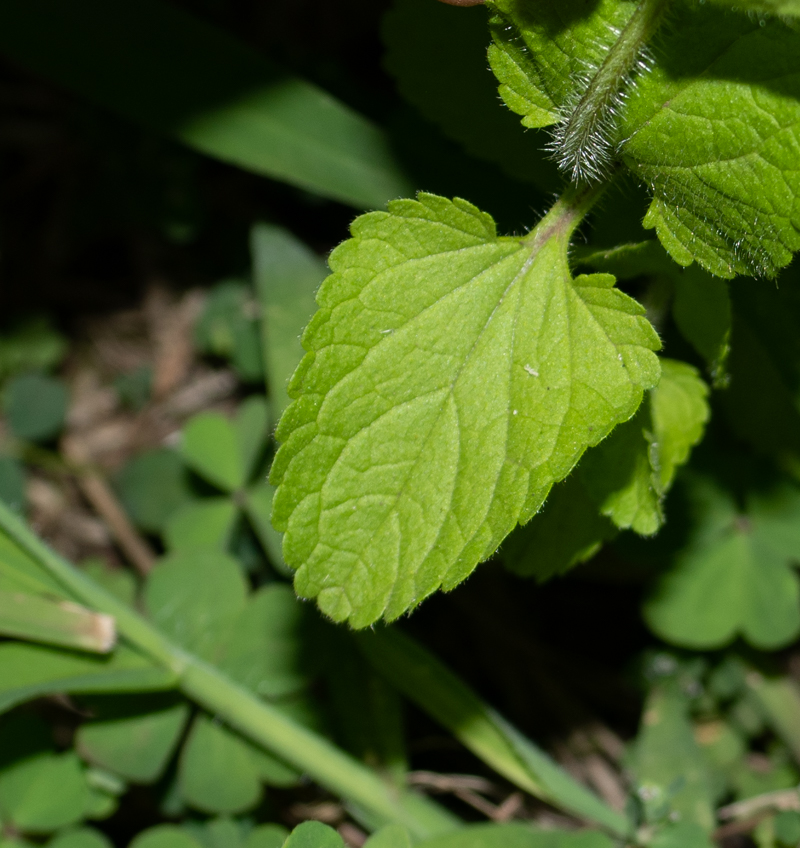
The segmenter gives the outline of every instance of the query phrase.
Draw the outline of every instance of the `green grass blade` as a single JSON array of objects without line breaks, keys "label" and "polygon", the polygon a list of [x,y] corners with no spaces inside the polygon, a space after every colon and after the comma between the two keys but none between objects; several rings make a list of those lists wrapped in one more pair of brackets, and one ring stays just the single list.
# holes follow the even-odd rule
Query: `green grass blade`
[{"label": "green grass blade", "polygon": [[111,616],[94,612],[69,602],[60,602],[29,594],[17,592],[0,592],[0,634],[7,636],[98,653],[107,653],[112,650],[116,642],[116,630],[114,620]]},{"label": "green grass blade", "polygon": [[0,5],[0,50],[17,63],[133,121],[175,137],[199,151],[245,169],[283,181],[360,208],[381,207],[388,199],[411,192],[379,128],[317,87],[280,71],[251,49],[226,34],[184,12],[158,0],[82,0],[67,4],[52,0],[11,0]]},{"label": "green grass blade", "polygon": [[620,836],[630,833],[630,825],[626,817],[615,811],[562,770],[549,756],[531,742],[479,698],[477,694],[421,645],[390,627],[353,634],[359,646],[376,669],[393,685],[457,737],[473,753],[517,786],[552,804],[599,825]]},{"label": "green grass blade", "polygon": [[768,722],[791,751],[796,762],[800,763],[800,687],[789,677],[766,678],[753,670],[746,677],[748,687],[755,696]]}]

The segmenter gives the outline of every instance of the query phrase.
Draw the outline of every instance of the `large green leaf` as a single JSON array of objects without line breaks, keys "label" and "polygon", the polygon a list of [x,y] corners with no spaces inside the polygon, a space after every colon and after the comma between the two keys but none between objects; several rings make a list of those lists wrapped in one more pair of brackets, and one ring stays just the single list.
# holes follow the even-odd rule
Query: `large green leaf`
[{"label": "large green leaf", "polygon": [[729,643],[738,633],[755,646],[765,650],[789,644],[800,632],[800,583],[789,562],[800,560],[800,535],[797,530],[800,513],[800,492],[792,487],[751,498],[745,511],[740,511],[730,496],[705,482],[694,485],[694,510],[700,533],[677,558],[673,569],[664,576],[644,610],[649,625],[661,637],[675,644],[696,648],[715,648]]},{"label": "large green leaf", "polygon": [[316,597],[324,613],[362,628],[382,616],[394,619],[441,586],[451,589],[493,551],[518,521],[528,520],[542,504],[552,484],[565,477],[583,453],[636,411],[645,389],[658,383],[657,337],[638,304],[614,288],[610,275],[570,276],[566,253],[576,210],[561,202],[527,238],[498,238],[491,218],[464,201],[421,195],[417,201],[394,201],[387,213],[373,213],[355,221],[352,238],[331,255],[332,274],[317,295],[320,309],[303,337],[307,353],[289,388],[296,400],[283,417],[277,435],[282,444],[273,466],[272,481],[279,483],[273,514],[276,529],[285,530],[284,556],[298,570],[294,586],[303,597]]},{"label": "large green leaf", "polygon": [[0,645],[0,712],[17,704],[44,695],[61,693],[130,692],[160,690],[172,688],[177,684],[177,676],[171,671],[155,665],[136,651],[120,645],[111,656],[95,656],[39,646],[9,642]]},{"label": "large green leaf", "polygon": [[800,179],[795,164],[800,135],[800,35],[775,18],[767,21],[741,14],[726,13],[714,5],[686,4],[675,6],[675,16],[657,43],[657,60],[650,71],[640,77],[628,93],[619,128],[621,158],[636,175],[648,184],[655,195],[644,225],[653,228],[674,259],[684,266],[695,260],[712,273],[729,278],[750,271],[771,275],[791,261],[792,252],[800,248]]},{"label": "large green leaf", "polygon": [[0,49],[22,65],[134,121],[172,135],[200,151],[245,168],[363,208],[381,206],[389,199],[410,191],[381,131],[325,92],[278,69],[242,43],[176,7],[158,0],[120,0],[111,4],[96,0],[83,0],[68,7],[56,0],[13,0],[0,5]]}]

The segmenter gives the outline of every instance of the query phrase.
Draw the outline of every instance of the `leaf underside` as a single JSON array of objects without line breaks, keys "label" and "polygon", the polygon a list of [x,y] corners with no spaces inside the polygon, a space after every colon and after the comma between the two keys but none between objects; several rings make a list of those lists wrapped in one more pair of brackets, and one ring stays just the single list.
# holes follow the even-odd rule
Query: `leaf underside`
[{"label": "leaf underside", "polygon": [[491,218],[466,202],[422,194],[417,201],[393,201],[387,213],[371,213],[356,220],[352,238],[331,255],[332,273],[317,295],[320,308],[303,338],[306,355],[289,387],[295,400],[278,427],[279,450],[271,474],[277,490],[272,520],[284,533],[284,557],[297,570],[295,585],[300,596],[314,597],[327,615],[363,628],[383,616],[395,619],[438,588],[451,589],[492,553],[518,521],[525,522],[539,509],[553,483],[565,477],[583,453],[636,411],[644,390],[659,381],[658,339],[639,305],[613,287],[613,276],[599,274],[572,279],[567,264],[567,235],[556,227],[548,239],[497,238]]}]

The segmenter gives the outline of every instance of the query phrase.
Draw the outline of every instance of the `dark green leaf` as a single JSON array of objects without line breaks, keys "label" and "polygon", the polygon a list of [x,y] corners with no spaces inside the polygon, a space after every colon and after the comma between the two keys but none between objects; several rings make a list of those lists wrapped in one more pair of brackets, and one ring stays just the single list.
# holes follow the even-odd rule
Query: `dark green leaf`
[{"label": "dark green leaf", "polygon": [[5,456],[0,456],[0,498],[13,510],[18,513],[22,513],[25,505],[25,475],[24,468],[18,460]]},{"label": "dark green leaf", "polygon": [[597,832],[589,831],[576,832],[536,829],[520,822],[508,824],[484,824],[471,826],[450,834],[423,841],[418,848],[610,848],[614,843],[605,835]]},{"label": "dark green leaf", "polygon": [[191,498],[191,491],[185,466],[177,452],[166,449],[156,449],[139,455],[126,464],[117,477],[117,487],[122,501],[133,521],[142,529],[149,532],[160,532],[171,515]]},{"label": "dark green leaf", "polygon": [[282,848],[285,841],[288,836],[288,831],[282,826],[275,824],[268,824],[255,827],[251,832],[246,840],[244,848]]},{"label": "dark green leaf", "polygon": [[46,441],[56,436],[63,426],[66,413],[68,398],[67,388],[61,380],[40,374],[30,374],[13,378],[6,384],[3,395],[3,410],[12,432],[19,438],[34,441]]},{"label": "dark green leaf", "polygon": [[230,539],[237,513],[237,506],[229,497],[211,497],[187,502],[169,517],[164,528],[164,538],[166,546],[171,552],[199,549],[212,549],[225,550]]},{"label": "dark green leaf", "polygon": [[245,464],[236,430],[231,422],[222,414],[214,412],[198,413],[183,429],[181,448],[182,455],[189,466],[207,480],[225,491],[234,491],[246,483]]},{"label": "dark green leaf", "polygon": [[130,844],[128,848],[202,848],[204,847],[185,830],[175,825],[163,824],[148,829],[139,834]]},{"label": "dark green leaf", "polygon": [[110,5],[99,0],[85,0],[69,9],[55,0],[13,0],[0,9],[0,48],[16,62],[134,121],[172,135],[200,151],[245,168],[363,208],[381,206],[389,199],[411,192],[383,134],[376,127],[320,89],[274,68],[261,56],[233,38],[172,5],[152,0],[121,0]]},{"label": "dark green leaf", "polygon": [[84,827],[78,829],[67,831],[56,836],[47,844],[47,848],[113,848],[112,844],[107,836],[92,828]]},{"label": "dark green leaf", "polygon": [[308,821],[300,825],[293,831],[284,844],[283,848],[344,848],[344,842],[337,832],[328,826],[316,821]]}]

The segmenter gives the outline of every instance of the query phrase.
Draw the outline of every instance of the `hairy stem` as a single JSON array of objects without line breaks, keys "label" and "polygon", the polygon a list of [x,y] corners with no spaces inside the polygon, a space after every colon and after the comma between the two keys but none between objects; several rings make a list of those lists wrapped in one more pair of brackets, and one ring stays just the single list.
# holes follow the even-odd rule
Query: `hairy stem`
[{"label": "hairy stem", "polygon": [[583,184],[569,186],[546,214],[523,241],[535,251],[537,247],[552,238],[556,238],[560,240],[566,253],[571,238],[577,228],[595,204],[605,192],[613,181],[609,178],[604,182],[591,185]]},{"label": "hairy stem", "polygon": [[0,529],[54,577],[75,599],[96,610],[114,616],[119,636],[174,673],[182,692],[255,743],[281,758],[351,804],[356,815],[368,826],[375,827],[391,822],[402,823],[419,840],[459,827],[462,822],[431,800],[411,792],[401,792],[391,787],[370,770],[324,738],[287,718],[270,705],[237,684],[217,669],[172,642],[136,612],[109,594],[43,543],[4,504],[0,503]]},{"label": "hairy stem", "polygon": [[595,74],[574,110],[556,132],[553,148],[561,168],[570,172],[574,181],[597,181],[603,177],[612,157],[614,121],[618,107],[625,96],[625,87],[630,81],[630,76],[643,61],[645,48],[658,29],[664,18],[670,0],[642,0]]}]

